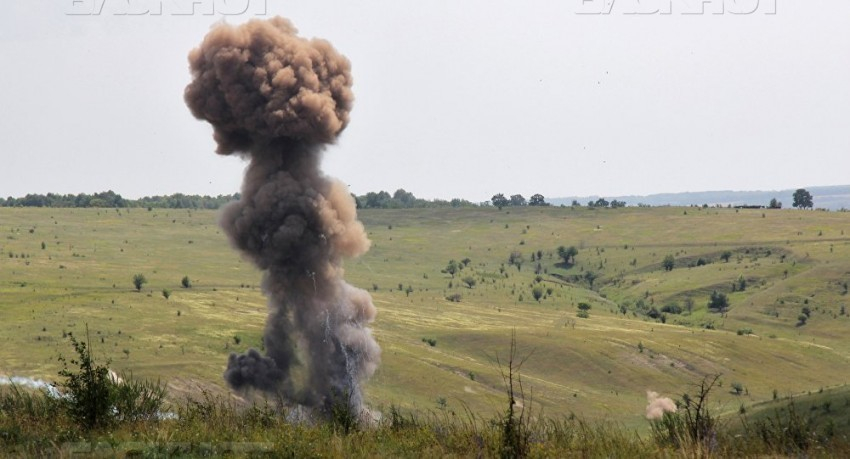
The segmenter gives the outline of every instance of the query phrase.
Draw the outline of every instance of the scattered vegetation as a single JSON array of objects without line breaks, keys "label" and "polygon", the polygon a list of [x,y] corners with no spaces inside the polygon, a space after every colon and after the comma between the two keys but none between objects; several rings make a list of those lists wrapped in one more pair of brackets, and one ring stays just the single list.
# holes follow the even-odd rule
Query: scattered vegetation
[{"label": "scattered vegetation", "polygon": [[134,286],[137,291],[140,291],[144,284],[148,282],[144,274],[139,273],[134,275],[132,281]]}]

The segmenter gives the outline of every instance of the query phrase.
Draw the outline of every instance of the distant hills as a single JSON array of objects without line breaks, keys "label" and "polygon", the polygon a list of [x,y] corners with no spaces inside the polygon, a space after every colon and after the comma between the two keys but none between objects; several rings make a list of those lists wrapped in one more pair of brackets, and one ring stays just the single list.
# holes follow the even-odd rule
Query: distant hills
[{"label": "distant hills", "polygon": [[[590,201],[595,201],[601,197],[611,200],[625,201],[628,206],[636,206],[640,204],[655,206],[686,206],[706,204],[710,206],[719,205],[725,206],[730,205],[767,205],[774,198],[782,203],[783,208],[791,208],[793,201],[792,195],[797,189],[787,189],[776,191],[710,191],[654,194],[642,196],[593,196],[552,198],[546,200],[553,205],[571,205],[574,199],[584,206]],[[812,194],[815,208],[820,208],[833,210],[850,209],[850,185],[803,187]]]}]

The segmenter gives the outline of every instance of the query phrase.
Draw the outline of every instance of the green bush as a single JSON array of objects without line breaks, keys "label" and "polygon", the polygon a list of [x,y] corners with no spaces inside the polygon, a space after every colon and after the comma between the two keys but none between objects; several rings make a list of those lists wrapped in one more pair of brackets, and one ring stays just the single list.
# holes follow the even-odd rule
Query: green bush
[{"label": "green bush", "polygon": [[[68,360],[60,356],[59,361],[63,363],[63,368],[59,373],[65,380],[57,385],[62,388],[65,396],[60,399],[69,418],[85,430],[107,427],[117,422],[148,420],[156,419],[162,408],[166,394],[165,385],[157,381],[139,380],[127,375],[113,379],[108,368],[109,361],[102,365],[96,363],[91,353],[90,340],[86,327],[87,338],[85,342],[79,341],[69,332],[68,337],[77,355],[76,359]],[[76,370],[69,368],[69,364],[78,368]]]},{"label": "green bush", "polygon": [[[87,342],[78,341],[71,333],[67,334],[73,347],[79,358],[67,360],[62,356],[58,357],[64,368],[58,374],[66,379],[60,384],[66,395],[65,401],[68,415],[85,429],[90,429],[107,426],[112,420],[112,399],[113,385],[107,365],[99,365],[94,362],[90,349],[87,328]],[[78,367],[77,372],[69,368],[69,364]]]},{"label": "green bush", "polygon": [[142,287],[147,281],[146,276],[145,278],[144,274],[139,273],[134,275],[133,280],[133,284],[137,291],[140,291]]}]

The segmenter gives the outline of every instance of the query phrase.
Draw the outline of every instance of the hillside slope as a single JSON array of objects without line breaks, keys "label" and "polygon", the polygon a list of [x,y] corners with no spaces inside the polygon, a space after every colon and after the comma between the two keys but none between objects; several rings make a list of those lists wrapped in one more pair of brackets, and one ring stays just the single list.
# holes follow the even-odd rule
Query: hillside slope
[{"label": "hillside slope", "polygon": [[[850,217],[847,213],[676,208],[596,210],[563,208],[370,210],[360,213],[373,244],[369,254],[345,264],[347,280],[371,291],[380,312],[373,330],[383,349],[382,364],[366,389],[370,405],[386,410],[390,404],[421,410],[491,413],[502,410],[504,397],[497,360],[504,362],[514,329],[521,354],[529,356],[522,368],[527,403],[549,415],[579,414],[642,426],[647,389],[678,397],[705,374],[723,373],[723,389],[714,402],[721,411],[771,400],[775,392],[782,396],[844,384],[848,379],[850,317],[844,309],[850,272]],[[57,356],[71,351],[63,335],[89,325],[96,354],[137,375],[167,380],[177,394],[202,390],[226,391],[221,376],[229,353],[260,346],[266,304],[259,287],[259,273],[230,249],[215,223],[215,212],[201,211],[62,209],[0,209],[0,308],[5,326],[0,332],[0,374],[53,379],[59,368]],[[727,295],[730,305],[725,312],[709,311],[707,304],[713,291]],[[577,247],[574,265],[565,265],[556,253],[560,245]],[[144,273],[149,282],[137,293],[130,282],[135,273]],[[443,272],[451,259],[468,264],[453,276]],[[674,258],[673,270],[666,270],[663,261],[668,255]],[[522,258],[522,264],[508,264],[512,251]],[[183,275],[192,278],[192,288],[180,287]],[[587,319],[578,317],[582,302],[589,307]],[[592,289],[586,273],[595,273]],[[798,317],[808,311],[804,325]]]}]

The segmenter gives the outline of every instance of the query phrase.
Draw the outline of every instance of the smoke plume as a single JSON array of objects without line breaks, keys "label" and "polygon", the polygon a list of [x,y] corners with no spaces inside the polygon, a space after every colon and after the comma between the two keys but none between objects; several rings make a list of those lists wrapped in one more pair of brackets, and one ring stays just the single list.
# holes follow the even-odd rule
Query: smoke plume
[{"label": "smoke plume", "polygon": [[325,410],[342,400],[358,411],[362,405],[361,384],[375,372],[381,352],[368,327],[377,314],[369,294],[343,281],[342,259],[363,254],[370,248],[363,226],[356,218],[355,203],[345,185],[322,174],[319,166],[324,145],[333,143],[348,122],[353,99],[349,61],[324,40],[300,38],[290,21],[278,17],[267,21],[255,20],[240,26],[218,25],[209,32],[200,47],[191,51],[189,58],[193,80],[185,89],[185,100],[194,117],[211,123],[219,155],[239,154],[249,160],[239,200],[223,208],[220,223],[233,245],[263,271],[262,289],[268,298],[269,311],[263,337],[265,356],[253,348],[244,355],[231,355],[224,376],[233,389],[253,388],[285,395],[293,402]]},{"label": "smoke plume", "polygon": [[646,419],[653,420],[661,419],[666,412],[675,413],[677,409],[675,402],[671,399],[666,397],[662,397],[657,393],[653,391],[647,391],[647,400],[648,404],[646,408]]}]

